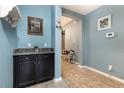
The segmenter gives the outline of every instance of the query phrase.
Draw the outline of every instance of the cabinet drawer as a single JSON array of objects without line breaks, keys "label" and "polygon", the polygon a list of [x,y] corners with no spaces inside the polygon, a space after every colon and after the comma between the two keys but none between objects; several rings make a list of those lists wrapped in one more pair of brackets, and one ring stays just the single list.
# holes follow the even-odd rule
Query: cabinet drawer
[{"label": "cabinet drawer", "polygon": [[14,58],[15,62],[20,62],[31,61],[35,61],[35,56],[33,55],[22,55],[20,56],[15,56]]},{"label": "cabinet drawer", "polygon": [[43,55],[38,55],[37,60],[50,60],[52,56],[52,54],[41,54]]}]

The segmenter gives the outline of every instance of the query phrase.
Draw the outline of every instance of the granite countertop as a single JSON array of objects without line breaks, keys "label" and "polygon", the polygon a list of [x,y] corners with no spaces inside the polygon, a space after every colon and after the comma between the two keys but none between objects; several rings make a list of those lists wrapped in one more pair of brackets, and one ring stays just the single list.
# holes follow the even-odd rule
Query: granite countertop
[{"label": "granite countertop", "polygon": [[32,48],[17,48],[19,49],[14,49],[13,52],[13,56],[20,55],[25,55],[38,54],[43,54],[50,53],[54,53],[54,49],[52,48],[36,48],[38,49]]}]

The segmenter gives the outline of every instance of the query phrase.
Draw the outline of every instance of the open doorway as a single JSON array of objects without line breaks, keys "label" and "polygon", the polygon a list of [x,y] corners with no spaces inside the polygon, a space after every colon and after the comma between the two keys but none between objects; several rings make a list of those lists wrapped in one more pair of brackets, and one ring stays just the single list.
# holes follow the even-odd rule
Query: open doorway
[{"label": "open doorway", "polygon": [[81,56],[80,58],[80,54],[82,51],[81,47],[82,49],[81,43],[82,45],[82,39],[81,41],[82,37],[82,16],[81,16],[78,14],[68,10],[64,9],[62,11],[62,15],[61,20],[62,30],[61,34],[62,36],[61,40],[62,54],[62,62],[63,60],[70,63],[74,63],[79,64],[81,60],[80,61]]}]

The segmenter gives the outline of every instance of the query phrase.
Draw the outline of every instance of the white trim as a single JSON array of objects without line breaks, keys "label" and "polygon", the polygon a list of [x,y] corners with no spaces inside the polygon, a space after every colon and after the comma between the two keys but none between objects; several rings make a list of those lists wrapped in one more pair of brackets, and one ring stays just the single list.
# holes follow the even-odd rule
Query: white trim
[{"label": "white trim", "polygon": [[54,80],[55,82],[63,80],[62,79],[62,77],[58,77],[60,78],[55,78]]},{"label": "white trim", "polygon": [[80,68],[86,68],[93,71],[105,76],[110,78],[119,82],[124,83],[124,80],[115,76],[111,75],[101,71],[91,67],[85,65],[83,66],[79,65]]},{"label": "white trim", "polygon": [[110,75],[101,71],[88,66],[86,66],[84,67],[93,71],[103,75],[109,77]]},{"label": "white trim", "polygon": [[75,61],[76,62],[71,62],[77,65],[79,65],[79,63]]},{"label": "white trim", "polygon": [[78,65],[80,68],[84,68],[84,66]]}]

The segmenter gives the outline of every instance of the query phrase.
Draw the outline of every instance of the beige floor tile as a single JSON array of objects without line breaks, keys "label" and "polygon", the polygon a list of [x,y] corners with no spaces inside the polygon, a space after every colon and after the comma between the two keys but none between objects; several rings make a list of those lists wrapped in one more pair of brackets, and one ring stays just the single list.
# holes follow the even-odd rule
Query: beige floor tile
[{"label": "beige floor tile", "polygon": [[83,69],[78,67],[78,65],[66,62],[67,61],[62,61],[62,76],[63,80],[62,81],[54,82],[54,80],[52,80],[42,83],[31,86],[28,88],[124,88],[124,84],[117,81],[113,80],[98,73],[92,71],[88,69],[84,68]]}]

